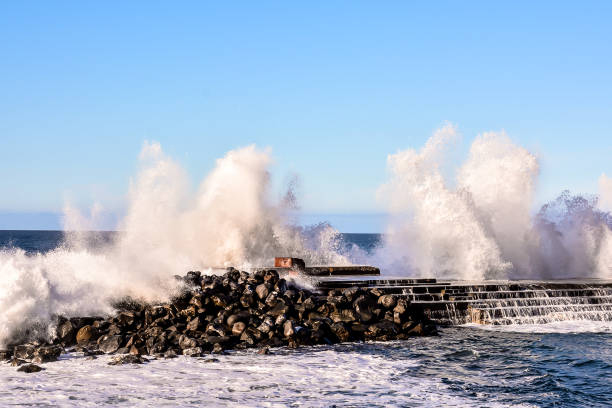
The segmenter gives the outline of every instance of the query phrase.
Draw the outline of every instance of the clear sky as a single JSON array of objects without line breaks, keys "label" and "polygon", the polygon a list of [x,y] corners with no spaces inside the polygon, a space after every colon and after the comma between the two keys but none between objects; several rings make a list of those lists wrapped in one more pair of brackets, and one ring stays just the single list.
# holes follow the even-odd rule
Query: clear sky
[{"label": "clear sky", "polygon": [[[310,214],[374,214],[382,212],[374,193],[386,177],[386,156],[401,149],[420,146],[446,120],[457,125],[467,143],[482,131],[505,129],[510,137],[539,156],[542,169],[538,198],[542,203],[567,188],[575,192],[596,192],[598,176],[612,173],[612,2],[392,2],[327,1],[291,2],[180,2],[134,1],[126,2],[4,1],[0,5],[0,228],[51,228],[67,197],[83,207],[96,200],[112,211],[120,210],[144,140],[159,140],[165,151],[184,165],[196,184],[214,165],[214,160],[229,150],[253,143],[271,148],[275,161],[271,171],[278,184],[295,172],[301,176],[303,210]],[[342,230],[354,232],[377,229],[358,216],[340,221]]]}]

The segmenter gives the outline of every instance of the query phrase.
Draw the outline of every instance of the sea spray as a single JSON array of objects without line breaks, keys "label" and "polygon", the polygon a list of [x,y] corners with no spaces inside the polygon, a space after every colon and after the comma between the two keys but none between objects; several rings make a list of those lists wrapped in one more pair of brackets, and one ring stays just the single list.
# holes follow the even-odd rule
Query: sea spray
[{"label": "sea spray", "polygon": [[410,149],[388,156],[390,179],[379,189],[378,197],[391,215],[384,244],[374,257],[384,272],[396,274],[401,271],[406,275],[475,280],[496,278],[527,279],[547,279],[577,277],[612,278],[612,217],[607,212],[612,194],[612,182],[603,174],[600,179],[600,198],[575,196],[565,192],[533,214],[533,197],[539,170],[536,157],[511,141],[505,133],[486,133],[474,139],[468,157],[456,172],[456,180],[445,178],[441,169],[445,164],[445,152],[458,139],[455,126],[447,125],[435,132],[420,151]]},{"label": "sea spray", "polygon": [[387,265],[382,265],[385,270],[402,271],[411,275],[479,279],[503,277],[510,265],[502,259],[500,249],[478,210],[469,191],[465,189],[451,189],[444,178],[440,167],[443,162],[445,151],[457,136],[456,128],[448,124],[433,134],[420,151],[409,149],[389,156],[388,163],[391,178],[378,192],[379,200],[386,204],[388,212],[392,215],[384,245],[378,255]]},{"label": "sea spray", "polygon": [[168,299],[177,284],[172,276],[194,269],[205,271],[212,267],[237,266],[242,267],[270,265],[275,255],[301,256],[309,264],[349,264],[349,258],[339,253],[339,233],[326,224],[304,228],[291,225],[285,215],[285,200],[278,205],[270,199],[268,167],[271,161],[269,152],[251,146],[229,152],[217,162],[214,169],[195,192],[190,191],[186,175],[180,166],[165,154],[158,143],[145,143],[140,157],[141,167],[130,188],[127,214],[118,227],[120,231],[111,243],[98,247],[95,233],[86,232],[95,228],[96,209],[87,217],[67,205],[65,215],[66,239],[63,245],[49,253],[29,255],[18,249],[0,251],[0,346],[14,340],[47,335],[48,324],[58,314],[70,316],[110,313],[112,300],[127,296],[149,301]]}]

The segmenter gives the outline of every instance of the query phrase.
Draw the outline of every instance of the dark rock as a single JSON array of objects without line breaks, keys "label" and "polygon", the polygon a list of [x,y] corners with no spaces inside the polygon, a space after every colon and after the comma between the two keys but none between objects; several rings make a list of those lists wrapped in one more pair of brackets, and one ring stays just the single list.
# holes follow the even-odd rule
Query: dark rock
[{"label": "dark rock", "polygon": [[57,345],[52,345],[50,346],[44,346],[40,347],[35,350],[34,355],[31,362],[38,364],[56,361],[61,354],[63,350],[61,346]]},{"label": "dark rock", "polygon": [[392,322],[387,320],[383,320],[376,323],[372,324],[368,327],[368,330],[373,336],[388,335],[398,334],[398,327]]},{"label": "dark rock", "polygon": [[192,348],[183,349],[183,355],[194,357],[196,357],[201,356],[203,352],[201,347],[194,347]]},{"label": "dark rock", "polygon": [[107,354],[116,352],[121,346],[123,340],[122,336],[118,335],[106,335],[101,337],[99,341],[99,349]]},{"label": "dark rock", "polygon": [[265,284],[261,284],[257,286],[255,290],[259,299],[263,300],[266,299],[270,291],[269,286],[270,285]]},{"label": "dark rock", "polygon": [[264,355],[270,354],[269,347],[262,347],[264,348],[260,348],[257,352],[257,354]]},{"label": "dark rock", "polygon": [[415,335],[422,335],[424,331],[423,326],[421,322],[407,322],[402,325],[402,331],[406,334],[414,336]]},{"label": "dark rock", "polygon": [[350,323],[355,321],[358,320],[358,319],[355,312],[351,309],[344,309],[344,310],[333,312],[330,314],[330,318],[335,322],[343,322]]},{"label": "dark rock", "polygon": [[386,294],[379,297],[378,302],[378,303],[388,310],[392,309],[396,306],[397,302],[397,296],[392,294]]},{"label": "dark rock", "polygon": [[232,327],[232,335],[236,336],[240,336],[245,329],[246,328],[246,324],[243,322],[239,322],[241,321],[234,323]]},{"label": "dark rock", "polygon": [[199,317],[195,317],[187,324],[186,329],[192,331],[196,331],[198,330],[200,325],[200,321]]},{"label": "dark rock", "polygon": [[230,337],[226,336],[216,336],[206,335],[204,338],[206,342],[210,344],[225,343],[229,342],[231,340]]},{"label": "dark rock", "polygon": [[225,354],[225,352],[221,344],[220,343],[216,343],[213,347],[212,352],[214,354]]},{"label": "dark rock", "polygon": [[113,365],[136,364],[142,364],[148,361],[139,356],[131,354],[124,354],[126,355],[122,355],[114,357],[108,364],[109,365]]},{"label": "dark rock", "polygon": [[372,300],[367,297],[363,295],[357,298],[353,303],[354,309],[358,316],[360,321],[366,323],[371,321],[374,316],[372,310],[373,304]]},{"label": "dark rock", "polygon": [[211,296],[211,300],[213,301],[214,305],[220,308],[224,308],[227,307],[230,301],[226,295],[222,294],[219,294]]},{"label": "dark rock", "polygon": [[66,344],[72,344],[75,340],[75,328],[70,320],[68,320],[58,325],[56,330],[56,334],[59,341]]},{"label": "dark rock", "polygon": [[169,359],[176,358],[177,356],[177,354],[175,350],[171,349],[169,350],[167,350],[163,355],[164,358]]},{"label": "dark rock", "polygon": [[13,352],[14,357],[18,359],[28,360],[32,359],[37,348],[37,345],[33,344],[24,344],[22,345],[18,345],[14,347]]},{"label": "dark rock", "polygon": [[283,335],[287,338],[291,337],[295,334],[293,322],[290,320],[286,320],[283,325]]},{"label": "dark rock", "polygon": [[347,299],[350,302],[354,301],[362,292],[360,288],[356,286],[352,286],[343,290],[342,293]]},{"label": "dark rock", "polygon": [[275,306],[271,308],[268,312],[269,315],[274,316],[278,316],[282,314],[286,314],[290,312],[290,308],[282,299],[277,301]]},{"label": "dark rock", "polygon": [[240,312],[230,315],[227,319],[227,324],[230,328],[231,327],[237,322],[248,322],[250,315],[247,311],[240,311]]},{"label": "dark rock", "polygon": [[183,335],[182,334],[179,338],[179,342],[178,343],[180,348],[184,350],[185,349],[189,349],[198,346],[198,344],[196,340],[187,336]]},{"label": "dark rock", "polygon": [[342,322],[338,322],[331,325],[331,330],[338,339],[341,342],[345,342],[350,340],[350,332]]},{"label": "dark rock", "polygon": [[39,372],[45,370],[45,369],[41,367],[34,364],[26,364],[21,366],[16,370],[20,372],[30,373],[34,373]]},{"label": "dark rock", "polygon": [[10,350],[0,350],[0,361],[8,361],[13,356],[13,352]]},{"label": "dark rock", "polygon": [[226,336],[226,331],[224,327],[221,325],[217,323],[210,323],[206,328],[205,333],[208,335]]}]

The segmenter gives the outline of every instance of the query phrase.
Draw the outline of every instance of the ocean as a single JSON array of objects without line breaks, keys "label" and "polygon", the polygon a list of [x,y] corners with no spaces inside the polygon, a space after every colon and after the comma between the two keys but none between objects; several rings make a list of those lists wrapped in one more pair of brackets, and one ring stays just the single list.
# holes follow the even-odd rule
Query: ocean
[{"label": "ocean", "polygon": [[[0,364],[0,406],[280,406],[326,407],[330,406],[431,407],[467,406],[472,407],[520,406],[527,407],[608,407],[612,405],[612,322],[566,321],[536,325],[482,326],[474,325],[440,328],[439,336],[384,343],[362,343],[307,347],[296,349],[273,349],[269,355],[259,355],[252,351],[233,351],[226,355],[197,358],[181,357],[170,360],[154,360],[139,366],[109,366],[107,356],[90,361],[78,353],[63,355],[59,362],[45,364],[46,371],[32,374],[21,373],[7,364]],[[0,246],[6,254],[18,248],[26,252],[26,257],[35,257],[59,247],[63,241],[63,233],[51,231],[0,231]],[[375,234],[343,234],[343,245],[357,245],[366,252],[372,252],[382,238]],[[114,233],[99,233],[96,238],[103,245],[114,240]]]}]

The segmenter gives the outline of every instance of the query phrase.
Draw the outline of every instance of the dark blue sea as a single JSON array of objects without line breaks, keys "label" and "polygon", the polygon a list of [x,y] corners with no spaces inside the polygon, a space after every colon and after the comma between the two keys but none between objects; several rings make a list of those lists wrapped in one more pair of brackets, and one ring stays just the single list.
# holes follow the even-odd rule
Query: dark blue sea
[{"label": "dark blue sea", "polygon": [[[47,364],[47,370],[27,377],[6,364],[0,364],[0,406],[28,405],[33,406],[358,406],[444,407],[451,406],[481,407],[500,406],[551,407],[612,407],[612,325],[604,322],[570,321],[547,324],[485,327],[473,326],[441,328],[439,336],[387,343],[369,343],[311,347],[294,350],[278,349],[268,356],[260,356],[248,351],[240,351],[209,361],[181,357],[170,361],[158,360],[141,367],[110,367],[104,356],[91,362],[71,355],[56,363]],[[48,251],[62,244],[62,233],[55,231],[0,231],[0,248],[20,247],[30,254]],[[344,234],[345,241],[371,251],[379,244],[380,236],[373,234]],[[102,233],[103,239],[112,240],[114,233]],[[5,288],[0,288],[0,297],[6,294]],[[0,273],[9,273],[9,269],[0,269]],[[9,256],[6,248],[3,257]]]}]

